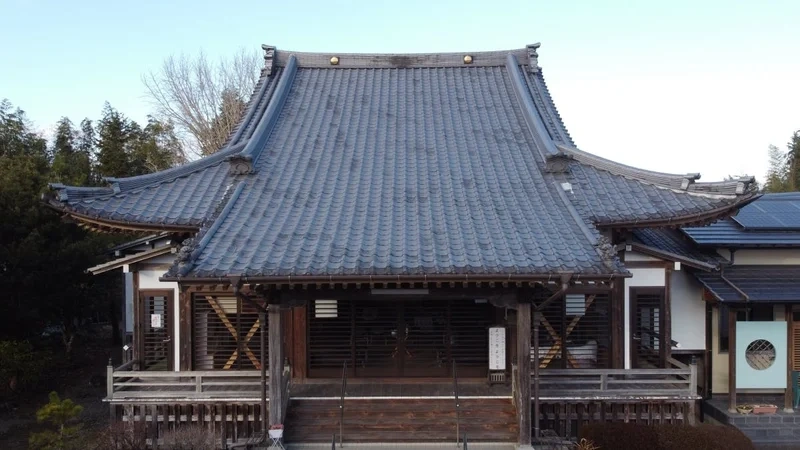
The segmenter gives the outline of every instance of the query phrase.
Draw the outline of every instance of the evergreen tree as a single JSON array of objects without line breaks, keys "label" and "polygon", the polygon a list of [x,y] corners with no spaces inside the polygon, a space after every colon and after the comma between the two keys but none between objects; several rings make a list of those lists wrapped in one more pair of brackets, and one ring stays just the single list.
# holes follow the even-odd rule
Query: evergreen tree
[{"label": "evergreen tree", "polygon": [[95,132],[92,121],[85,117],[80,124],[80,131],[77,137],[76,144],[76,148],[82,161],[87,161],[89,166],[89,178],[86,185],[98,185],[101,181],[97,172],[96,145],[96,141]]},{"label": "evergreen tree", "polygon": [[66,184],[83,186],[89,184],[92,178],[91,169],[91,165],[89,155],[81,151],[77,148],[79,133],[75,130],[71,121],[64,116],[57,124],[56,132],[53,145],[53,152],[52,180]]},{"label": "evergreen tree", "polygon": [[787,180],[788,169],[785,156],[777,146],[770,145],[768,150],[769,164],[764,190],[767,192],[784,192],[788,191]]},{"label": "evergreen tree", "polygon": [[163,123],[148,115],[148,125],[143,129],[139,129],[138,125],[131,129],[135,137],[133,142],[131,158],[132,171],[136,174],[144,174],[164,170],[173,166],[182,161],[183,152],[181,143],[174,131],[174,125],[170,122]]},{"label": "evergreen tree", "polygon": [[97,148],[98,171],[102,177],[123,177],[131,175],[129,155],[127,151],[131,138],[131,125],[126,117],[106,103],[103,109],[102,116],[99,122],[97,131],[98,137]]},{"label": "evergreen tree", "polygon": [[[66,351],[71,350],[72,340],[81,319],[98,312],[104,313],[108,310],[103,286],[109,279],[87,275],[85,269],[100,262],[98,257],[111,242],[108,236],[88,233],[76,226],[65,226],[59,215],[45,206],[41,201],[42,194],[47,192],[47,184],[52,174],[45,140],[31,129],[23,111],[11,107],[10,103],[5,101],[0,104],[0,212],[0,285],[0,337],[24,338],[40,332],[43,325],[57,325],[61,327]],[[69,147],[68,140],[58,139],[58,147],[65,149]]]},{"label": "evergreen tree", "polygon": [[767,180],[764,187],[765,192],[794,192],[800,190],[800,130],[794,132],[790,140],[787,144],[787,152],[783,153],[778,148],[773,145],[769,146],[769,168],[767,174]]}]

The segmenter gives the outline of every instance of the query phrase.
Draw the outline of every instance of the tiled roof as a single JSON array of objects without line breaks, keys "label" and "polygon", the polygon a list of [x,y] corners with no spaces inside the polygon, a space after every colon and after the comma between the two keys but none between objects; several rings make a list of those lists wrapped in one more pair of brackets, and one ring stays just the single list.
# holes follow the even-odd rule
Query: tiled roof
[{"label": "tiled roof", "polygon": [[[696,184],[696,176],[660,174],[620,165],[577,150],[554,107],[537,64],[535,47],[507,52],[473,53],[473,64],[465,65],[463,54],[409,55],[333,55],[275,52],[275,73],[262,80],[239,139],[232,139],[222,155],[200,160],[191,168],[138,180],[113,180],[119,192],[71,199],[72,191],[62,188],[62,201],[52,203],[66,212],[112,220],[147,223],[187,223],[203,228],[191,245],[183,249],[172,275],[198,277],[241,275],[250,277],[293,276],[482,274],[556,274],[564,271],[601,277],[625,273],[596,226],[699,223],[727,214],[754,195],[748,180],[725,184]],[[229,155],[252,163],[252,174],[229,174]],[[330,56],[339,56],[339,65],[330,65]]]},{"label": "tiled roof", "polygon": [[254,93],[247,106],[245,114],[223,149],[208,157],[177,167],[151,174],[127,178],[106,178],[112,186],[105,188],[87,188],[52,184],[58,195],[49,201],[50,205],[60,210],[99,221],[136,225],[157,230],[172,227],[184,227],[197,230],[204,222],[212,217],[215,210],[221,207],[220,203],[225,192],[234,181],[229,174],[229,158],[242,152],[251,138],[256,125],[262,118],[280,76],[280,69],[276,69],[271,77],[264,72],[255,87]]},{"label": "tiled roof", "polygon": [[651,250],[670,260],[680,261],[695,267],[710,270],[717,269],[724,260],[712,250],[704,250],[699,248],[685,237],[679,230],[666,228],[658,229],[638,229],[633,231],[633,244],[641,251],[647,252]]},{"label": "tiled roof", "polygon": [[754,301],[786,303],[800,303],[800,266],[794,265],[775,265],[771,266],[757,265],[734,265],[725,268],[722,272],[699,272],[693,273],[697,278],[720,302],[735,302]]},{"label": "tiled roof", "polygon": [[683,228],[683,232],[693,241],[700,246],[719,247],[800,247],[800,193],[782,193],[780,194],[766,194],[741,209],[738,215],[732,218],[724,219],[703,227],[691,227]]}]

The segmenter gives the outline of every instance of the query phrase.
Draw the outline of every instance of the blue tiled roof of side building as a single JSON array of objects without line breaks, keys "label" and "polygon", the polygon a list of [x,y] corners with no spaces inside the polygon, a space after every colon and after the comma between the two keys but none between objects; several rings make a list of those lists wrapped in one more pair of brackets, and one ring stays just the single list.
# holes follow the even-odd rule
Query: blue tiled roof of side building
[{"label": "blue tiled roof of side building", "polygon": [[685,258],[701,262],[712,266],[716,266],[723,261],[722,257],[712,250],[700,249],[678,230],[674,229],[640,229],[633,231],[633,236],[635,241],[649,247]]},{"label": "blue tiled roof of side building", "polygon": [[800,266],[794,265],[732,265],[724,268],[723,272],[694,272],[695,277],[720,300],[724,302],[742,302],[747,300],[730,284],[734,285],[748,296],[747,301],[792,302],[800,302]]},{"label": "blue tiled roof of side building", "polygon": [[683,228],[683,232],[698,245],[705,246],[744,247],[800,247],[800,193],[778,193],[774,194],[766,194],[742,208],[737,216],[719,221],[705,227],[689,227]]}]

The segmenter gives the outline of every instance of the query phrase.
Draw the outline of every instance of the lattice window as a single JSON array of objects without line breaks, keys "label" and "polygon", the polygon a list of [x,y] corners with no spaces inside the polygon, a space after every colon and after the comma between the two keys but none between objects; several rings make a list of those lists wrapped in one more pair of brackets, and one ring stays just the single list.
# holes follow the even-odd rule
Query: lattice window
[{"label": "lattice window", "polygon": [[[539,328],[539,368],[597,368],[610,367],[610,297],[606,294],[570,294],[547,305],[542,312],[542,321]],[[532,344],[531,357],[536,360]]]},{"label": "lattice window", "polygon": [[767,340],[763,339],[756,339],[748,345],[745,351],[745,358],[749,366],[756,370],[764,370],[770,367],[774,364],[776,357],[776,351],[773,344]]},{"label": "lattice window", "polygon": [[[194,353],[194,366],[197,370],[230,369],[248,370],[260,369],[260,346],[261,334],[267,328],[259,321],[259,312],[252,306],[233,297],[205,295],[197,295],[194,299],[193,309],[194,321],[193,337]],[[239,342],[241,342],[241,355],[239,351]]]}]

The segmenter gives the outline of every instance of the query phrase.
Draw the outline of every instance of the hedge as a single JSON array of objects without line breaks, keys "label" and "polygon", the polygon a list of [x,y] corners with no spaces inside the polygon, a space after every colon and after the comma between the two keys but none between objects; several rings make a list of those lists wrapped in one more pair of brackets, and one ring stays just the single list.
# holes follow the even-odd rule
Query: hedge
[{"label": "hedge", "polygon": [[739,430],[730,426],[703,424],[698,426],[682,425],[650,425],[626,423],[596,423],[589,425],[583,426],[580,432],[579,439],[586,439],[602,450],[682,450],[686,449],[709,450],[754,450],[755,448],[751,440]]}]

